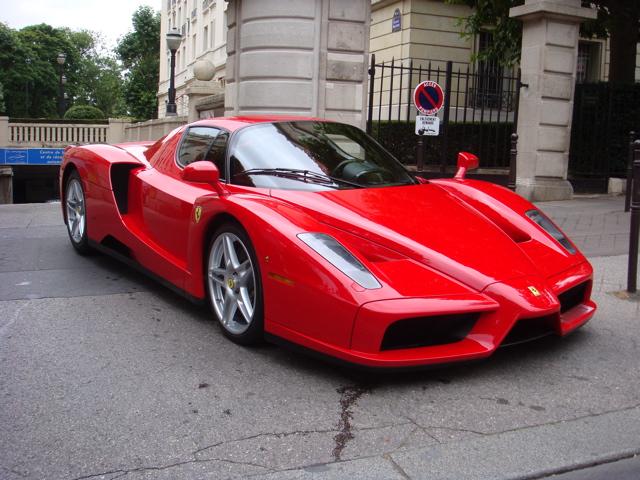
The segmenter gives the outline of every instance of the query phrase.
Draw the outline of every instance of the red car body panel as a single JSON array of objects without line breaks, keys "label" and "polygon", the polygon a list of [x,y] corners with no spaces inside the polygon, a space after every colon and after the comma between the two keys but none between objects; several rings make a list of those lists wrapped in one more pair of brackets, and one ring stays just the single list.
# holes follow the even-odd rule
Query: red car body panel
[{"label": "red car body panel", "polygon": [[[265,332],[342,360],[372,367],[406,367],[482,358],[494,351],[516,327],[528,319],[541,319],[561,336],[588,322],[597,308],[590,298],[593,269],[581,252],[571,253],[525,215],[535,206],[501,186],[464,179],[443,179],[405,186],[324,191],[318,192],[253,188],[223,183],[213,185],[183,181],[181,168],[176,162],[176,152],[185,127],[179,128],[155,144],[143,142],[113,146],[72,147],[66,151],[61,170],[61,193],[67,176],[74,168],[80,175],[86,199],[88,237],[93,244],[118,248],[127,258],[196,299],[205,299],[204,260],[212,232],[221,220],[232,218],[246,230],[257,255],[263,288]],[[399,319],[438,318],[444,315],[471,315],[477,320],[460,341],[428,346],[383,349],[385,334]],[[346,276],[296,236],[305,232],[327,233],[340,242],[377,278],[382,288],[366,290]],[[213,126],[233,132],[252,123],[297,120],[301,117],[239,117],[199,121],[195,125]],[[562,293],[575,291],[568,309],[561,302]],[[196,221],[195,208],[202,212]]]}]

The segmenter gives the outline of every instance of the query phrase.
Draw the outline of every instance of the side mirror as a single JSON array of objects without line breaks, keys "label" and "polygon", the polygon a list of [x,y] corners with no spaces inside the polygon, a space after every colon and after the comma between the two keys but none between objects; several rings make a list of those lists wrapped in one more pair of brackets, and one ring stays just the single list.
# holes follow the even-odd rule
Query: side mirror
[{"label": "side mirror", "polygon": [[209,161],[197,161],[187,165],[182,171],[181,177],[185,181],[199,183],[207,183],[215,186],[219,182],[220,176],[219,171],[215,164]]},{"label": "side mirror", "polygon": [[467,170],[472,170],[478,168],[479,164],[479,160],[477,156],[471,153],[467,152],[459,152],[457,159],[457,165],[458,169],[454,177],[455,179],[460,180],[464,180]]}]

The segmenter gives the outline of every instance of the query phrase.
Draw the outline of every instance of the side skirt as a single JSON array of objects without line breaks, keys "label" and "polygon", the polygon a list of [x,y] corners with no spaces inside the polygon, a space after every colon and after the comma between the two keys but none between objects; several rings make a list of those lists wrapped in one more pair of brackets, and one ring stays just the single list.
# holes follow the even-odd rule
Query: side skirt
[{"label": "side skirt", "polygon": [[148,277],[196,305],[204,307],[206,306],[205,300],[194,296],[190,294],[186,291],[178,287],[174,284],[159,276],[137,262],[115,250],[92,240],[89,240],[89,246],[94,249],[115,259],[123,263]]}]

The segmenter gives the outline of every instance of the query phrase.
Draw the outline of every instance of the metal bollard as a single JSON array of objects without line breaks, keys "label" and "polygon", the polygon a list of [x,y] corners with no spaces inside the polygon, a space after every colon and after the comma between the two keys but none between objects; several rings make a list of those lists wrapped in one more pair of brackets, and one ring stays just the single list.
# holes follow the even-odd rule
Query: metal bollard
[{"label": "metal bollard", "polygon": [[633,188],[631,194],[631,201],[630,205],[631,213],[631,225],[630,232],[629,253],[628,274],[627,291],[634,294],[637,290],[637,281],[638,255],[640,232],[640,140],[636,140],[633,145],[633,163],[632,170]]},{"label": "metal bollard", "polygon": [[634,156],[634,142],[636,138],[636,134],[634,131],[630,131],[629,136],[628,158],[627,167],[626,185],[625,192],[625,212],[630,211],[631,196],[632,188],[632,168]]},{"label": "metal bollard", "polygon": [[510,149],[510,158],[509,173],[508,188],[514,191],[516,190],[516,177],[517,147],[518,137],[517,133],[511,134]]}]

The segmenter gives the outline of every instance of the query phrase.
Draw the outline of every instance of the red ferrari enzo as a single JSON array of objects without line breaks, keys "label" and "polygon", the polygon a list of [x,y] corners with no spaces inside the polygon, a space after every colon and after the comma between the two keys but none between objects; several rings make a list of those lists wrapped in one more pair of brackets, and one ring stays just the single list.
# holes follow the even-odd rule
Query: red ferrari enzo
[{"label": "red ferrari enzo", "polygon": [[59,173],[63,213],[72,245],[80,254],[96,248],[147,272],[192,299],[208,302],[225,335],[239,344],[251,344],[265,339],[286,341],[341,360],[370,367],[409,367],[487,357],[498,347],[550,334],[565,335],[589,321],[597,307],[591,299],[592,269],[585,257],[537,207],[502,186],[463,178],[467,169],[477,167],[477,157],[461,152],[455,178],[428,181],[412,175],[366,133],[350,125],[297,117],[241,117],[204,120],[179,128],[157,142],[69,147]]}]

